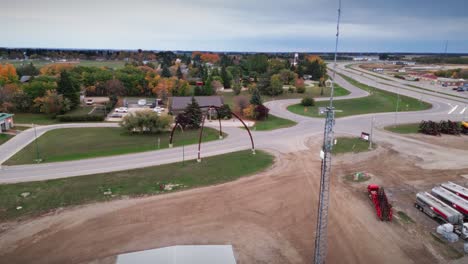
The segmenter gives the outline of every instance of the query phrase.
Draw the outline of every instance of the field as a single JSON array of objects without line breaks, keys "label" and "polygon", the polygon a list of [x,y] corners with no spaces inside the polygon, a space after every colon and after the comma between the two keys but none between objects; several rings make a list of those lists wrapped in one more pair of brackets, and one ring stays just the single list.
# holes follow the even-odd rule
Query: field
[{"label": "field", "polygon": [[58,123],[58,121],[45,114],[31,113],[15,113],[14,117],[14,122],[17,124],[26,124],[31,125],[29,124],[43,125],[47,125],[54,124]]},{"label": "field", "polygon": [[14,65],[15,67],[31,63],[38,68],[40,68],[46,65],[56,63],[70,63],[75,64],[80,66],[95,67],[107,67],[116,69],[119,68],[123,68],[126,62],[122,61],[102,61],[84,60],[76,61],[58,62],[54,62],[43,60],[28,60],[24,61],[18,60],[0,60],[0,64],[4,64],[8,63]]},{"label": "field", "polygon": [[409,134],[418,133],[419,129],[419,124],[417,123],[412,123],[410,124],[403,124],[395,126],[389,126],[384,128],[387,130],[396,133],[405,134]]},{"label": "field", "polygon": [[335,154],[342,154],[351,152],[354,153],[369,151],[369,142],[359,138],[339,137],[337,139],[337,144],[333,146],[332,153]]},{"label": "field", "polygon": [[[378,89],[361,83],[355,80],[345,76],[341,76],[355,86],[369,92],[371,94],[366,97],[353,99],[339,100],[334,101],[334,105],[336,110],[335,117],[341,117],[364,114],[371,113],[392,112],[396,110],[397,94]],[[407,96],[399,95],[399,111],[416,111],[425,110],[431,108],[431,105],[425,102]],[[316,102],[315,107],[307,107],[307,112],[302,105],[298,104],[289,106],[288,110],[294,113],[312,117],[324,117],[324,115],[319,115],[318,108],[327,106],[328,102],[323,101],[321,102]]]},{"label": "field", "polygon": [[[158,137],[160,140],[160,149],[168,148],[170,132],[165,132],[157,135],[137,134],[132,135],[120,128],[67,128],[65,129],[58,129],[50,131],[38,138],[38,146],[41,159],[45,162],[53,162],[74,160],[124,154],[155,150],[158,150],[157,145]],[[4,163],[8,165],[31,164],[36,158],[36,150],[34,141]],[[183,133],[178,130],[174,135],[174,146],[193,144],[198,142],[198,130],[187,130]],[[203,138],[204,142],[218,139],[219,132],[213,129],[205,128]]]},{"label": "field", "polygon": [[[159,179],[160,166],[146,174],[100,176],[85,180],[85,176],[47,182],[0,186],[1,199],[9,208],[25,205],[21,210],[0,210],[4,214],[8,213],[8,219],[24,216],[27,220],[5,222],[0,240],[0,255],[4,263],[67,263],[71,259],[77,263],[103,263],[120,253],[184,244],[232,244],[238,263],[310,263],[313,259],[314,235],[316,222],[321,160],[317,154],[322,146],[321,138],[312,138],[308,143],[309,149],[292,153],[278,153],[275,163],[269,170],[230,182],[167,194],[127,199],[126,196],[140,196],[136,192],[143,190],[143,194],[155,194],[160,191],[158,183],[180,183],[176,180],[194,173],[198,175],[183,185],[199,186],[191,180],[205,181],[206,174],[221,177],[212,181],[218,183],[238,178],[240,176],[228,176],[240,166],[252,173],[258,161],[246,151],[243,157],[220,157],[207,167],[218,166],[217,170],[201,174],[196,163],[187,163],[185,171],[180,163],[164,177]],[[338,155],[334,157],[331,181],[328,239],[328,245],[333,254],[328,254],[326,263],[342,263],[344,258],[348,263],[448,263],[462,256],[460,249],[463,243],[449,244],[430,234],[439,224],[414,208],[415,192],[430,190],[434,185],[444,181],[465,182],[461,175],[468,175],[468,169],[454,168],[448,163],[435,169],[428,169],[427,165],[435,162],[428,154],[417,150],[417,144],[404,142],[403,148],[397,145],[398,152],[384,144],[378,150],[350,155]],[[387,223],[379,221],[365,191],[368,183],[375,183],[384,186],[394,209],[394,221]],[[372,176],[367,182],[355,182],[344,180],[345,176],[364,171]],[[87,205],[54,210],[37,218],[30,217],[53,208],[83,203]],[[31,192],[25,199],[19,195],[24,192]],[[268,158],[263,163],[265,168],[272,158]],[[89,204],[93,201],[108,201],[104,203]],[[464,263],[462,258],[456,263]],[[206,185],[214,184],[209,180]]]},{"label": "field", "polygon": [[4,143],[13,137],[13,136],[6,134],[0,133],[0,145]]},{"label": "field", "polygon": [[[183,163],[176,163],[132,170],[110,173],[92,175],[37,182],[4,185],[0,185],[0,222],[9,219],[29,215],[35,215],[56,208],[100,201],[108,201],[114,199],[120,199],[125,196],[132,196],[151,195],[167,193],[172,191],[217,184],[229,181],[264,170],[272,164],[273,156],[262,151],[257,151],[256,155],[252,155],[250,151],[243,151],[206,158],[200,163],[193,160]],[[175,184],[172,190],[165,190],[159,184]],[[27,198],[19,195],[26,192],[31,193]],[[16,210],[16,206],[21,206],[22,210]],[[112,194],[103,194],[110,191]]]},{"label": "field", "polygon": [[294,126],[296,122],[286,119],[275,116],[270,114],[267,120],[261,121],[255,121],[255,126],[251,129],[258,131],[265,131]]}]

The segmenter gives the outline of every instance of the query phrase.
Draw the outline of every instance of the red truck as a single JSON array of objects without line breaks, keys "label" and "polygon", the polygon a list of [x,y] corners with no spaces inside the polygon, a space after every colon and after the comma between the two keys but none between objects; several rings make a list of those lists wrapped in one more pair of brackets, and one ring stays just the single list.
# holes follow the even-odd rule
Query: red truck
[{"label": "red truck", "polygon": [[367,186],[368,194],[368,195],[370,199],[374,205],[376,212],[378,218],[382,221],[391,221],[392,219],[392,207],[388,200],[383,187],[379,187],[379,186],[375,184],[371,184]]}]

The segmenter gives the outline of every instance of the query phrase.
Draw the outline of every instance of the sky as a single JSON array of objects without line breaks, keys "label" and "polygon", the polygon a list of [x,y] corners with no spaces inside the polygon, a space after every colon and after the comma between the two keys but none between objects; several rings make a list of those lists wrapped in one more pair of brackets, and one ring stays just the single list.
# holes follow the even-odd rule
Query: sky
[{"label": "sky", "polygon": [[[334,51],[338,0],[188,0],[0,0],[0,24],[2,28],[0,38],[0,47],[72,48],[95,49],[191,50],[218,51],[285,52],[329,52]],[[342,20],[340,28],[339,52],[444,52],[446,40],[448,53],[468,53],[468,0],[342,0]]]}]

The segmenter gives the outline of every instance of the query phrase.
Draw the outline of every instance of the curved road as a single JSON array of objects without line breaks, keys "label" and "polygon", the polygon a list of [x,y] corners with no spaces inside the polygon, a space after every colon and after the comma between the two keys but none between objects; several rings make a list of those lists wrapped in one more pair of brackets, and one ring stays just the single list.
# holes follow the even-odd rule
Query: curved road
[{"label": "curved road", "polygon": [[[170,149],[74,161],[28,165],[10,166],[2,166],[0,173],[0,183],[7,183],[33,181],[76,176],[138,168],[177,162],[182,160],[182,148]],[[374,126],[379,128],[396,123],[406,123],[419,122],[424,119],[439,120],[446,119],[459,120],[463,117],[451,111],[453,105],[461,103],[450,99],[428,94],[421,95],[421,90],[398,87],[398,82],[393,86],[377,81],[374,76],[363,73],[359,74],[346,70],[341,63],[336,71],[359,81],[378,88],[420,99],[430,103],[434,106],[429,110],[414,112],[399,112],[395,117],[395,113],[382,113],[345,117],[337,119],[335,133],[340,134],[359,135],[363,131],[370,132],[371,118],[375,117]],[[318,118],[311,118],[294,114],[286,110],[287,105],[298,103],[300,99],[270,101],[266,103],[271,113],[277,116],[297,121],[297,126],[269,131],[252,132],[257,149],[272,149],[282,152],[288,152],[305,149],[305,140],[312,136],[321,136],[323,132],[324,119]],[[222,128],[229,136],[225,139],[202,144],[202,158],[251,148],[250,141],[246,131],[235,127]],[[7,142],[0,146],[0,163],[6,160],[34,140],[34,129],[28,129]],[[59,128],[80,127],[113,127],[118,125],[114,123],[87,123],[83,124],[65,124],[37,127],[38,136],[48,131]],[[337,98],[339,100],[368,96],[368,93],[352,85],[337,75],[336,82],[351,92],[349,95]],[[379,141],[405,140],[407,139],[375,129],[374,140]],[[185,146],[185,159],[197,159],[197,145]],[[461,158],[468,153],[460,150]],[[328,98],[320,98],[316,100],[328,100]]]}]

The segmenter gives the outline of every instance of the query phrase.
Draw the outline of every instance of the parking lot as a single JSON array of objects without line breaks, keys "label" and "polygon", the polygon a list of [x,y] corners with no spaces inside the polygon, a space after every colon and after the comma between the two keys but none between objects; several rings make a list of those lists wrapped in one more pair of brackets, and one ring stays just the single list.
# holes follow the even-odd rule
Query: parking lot
[{"label": "parking lot", "polygon": [[161,104],[159,99],[157,103],[155,98],[123,98],[123,106],[117,107],[110,113],[106,119],[108,121],[118,122],[122,120],[122,118],[130,113],[133,113],[139,111],[148,110],[152,110],[161,115],[167,115],[167,108]]}]

